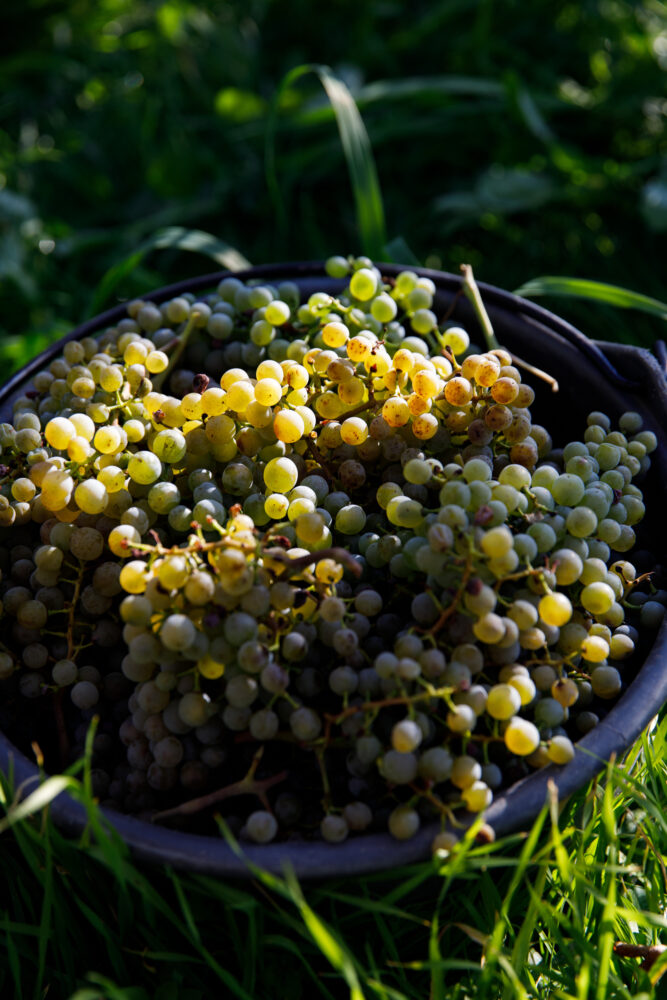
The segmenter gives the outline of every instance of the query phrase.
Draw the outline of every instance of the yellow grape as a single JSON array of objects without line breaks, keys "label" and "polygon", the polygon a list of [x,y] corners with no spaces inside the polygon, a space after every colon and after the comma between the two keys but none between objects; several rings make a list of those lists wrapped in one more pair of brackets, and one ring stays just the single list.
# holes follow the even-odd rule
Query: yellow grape
[{"label": "yellow grape", "polygon": [[364,420],[360,417],[349,417],[342,422],[341,427],[341,437],[344,443],[352,445],[358,445],[364,442],[368,436],[368,426]]},{"label": "yellow grape", "polygon": [[48,443],[57,450],[65,451],[70,441],[78,434],[75,426],[71,421],[64,417],[55,417],[48,422],[44,430],[44,435]]},{"label": "yellow grape", "polygon": [[293,410],[283,409],[278,411],[273,422],[273,429],[277,439],[289,443],[294,443],[299,440],[303,436],[305,428],[303,419],[299,413]]},{"label": "yellow grape", "polygon": [[439,425],[436,417],[430,413],[424,413],[412,421],[412,433],[420,440],[430,440],[437,432]]},{"label": "yellow grape", "polygon": [[322,330],[322,339],[327,346],[337,348],[344,346],[349,338],[349,330],[345,325],[339,322],[330,322]]},{"label": "yellow grape", "polygon": [[273,406],[281,400],[282,396],[282,383],[271,377],[261,378],[255,385],[254,390],[255,401],[263,406]]},{"label": "yellow grape", "polygon": [[282,367],[278,362],[271,360],[263,360],[258,366],[256,370],[256,377],[258,381],[269,378],[278,381],[279,385],[283,383],[284,377],[284,372]]},{"label": "yellow grape", "polygon": [[382,408],[382,417],[390,427],[401,427],[408,423],[410,416],[410,411],[408,403],[405,398],[399,395],[394,395],[385,401]]},{"label": "yellow grape", "polygon": [[373,343],[366,338],[361,336],[356,336],[348,341],[346,347],[349,358],[357,363],[365,362],[371,351]]},{"label": "yellow grape", "polygon": [[227,391],[225,402],[226,408],[239,412],[243,412],[251,402],[255,401],[255,391],[253,386],[249,381],[239,380],[233,383]]}]

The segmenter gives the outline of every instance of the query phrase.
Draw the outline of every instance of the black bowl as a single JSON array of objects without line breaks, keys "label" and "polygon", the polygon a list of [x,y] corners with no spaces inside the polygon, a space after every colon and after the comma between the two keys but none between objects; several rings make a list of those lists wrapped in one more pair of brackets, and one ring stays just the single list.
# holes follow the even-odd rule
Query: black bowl
[{"label": "black bowl", "polygon": [[[650,548],[657,561],[666,554],[664,513],[667,508],[667,445],[663,437],[667,421],[667,391],[664,368],[647,350],[590,340],[568,323],[539,306],[489,285],[480,284],[482,295],[500,343],[522,359],[549,372],[560,383],[557,394],[541,381],[532,413],[551,430],[557,444],[581,437],[587,412],[598,408],[616,420],[625,409],[638,411],[660,440],[647,479],[649,510],[644,535],[650,534]],[[549,782],[554,782],[561,800],[583,786],[615,755],[627,749],[667,700],[667,621],[663,625],[634,680],[598,726],[578,741],[575,759],[564,767],[551,765],[519,781],[497,797],[487,812],[487,820],[500,835],[529,826],[546,801]],[[319,878],[384,871],[429,857],[435,826],[425,826],[410,841],[396,841],[388,833],[363,835],[334,846],[323,842],[292,842],[243,847],[247,858],[269,871],[279,872],[287,861],[300,878]],[[219,876],[249,877],[249,870],[221,838],[179,832],[104,809],[105,817],[125,841],[136,859]],[[127,313],[121,305],[85,323],[29,363],[0,389],[0,419],[7,419],[13,399],[24,392],[32,376],[60,353],[66,341],[85,337],[119,321]],[[272,282],[295,280],[305,297],[316,290],[338,291],[344,283],[326,277],[321,263],[286,263],[239,271],[237,277]],[[431,278],[437,287],[434,309],[441,316],[451,307],[451,318],[462,323],[481,346],[483,339],[471,306],[462,294],[459,276],[417,268],[419,274]],[[0,769],[30,790],[40,777],[37,768],[0,732]],[[51,805],[51,815],[62,829],[76,836],[86,825],[85,809],[64,792]],[[224,275],[217,272],[157,290],[148,297],[157,304],[185,291],[200,292],[214,288]],[[383,273],[394,276],[403,268],[384,264]]]}]

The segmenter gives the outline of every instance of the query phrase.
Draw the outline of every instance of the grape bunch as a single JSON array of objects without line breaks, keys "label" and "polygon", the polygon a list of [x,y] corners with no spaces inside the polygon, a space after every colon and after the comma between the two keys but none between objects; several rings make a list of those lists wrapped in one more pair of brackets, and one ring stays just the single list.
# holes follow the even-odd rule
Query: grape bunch
[{"label": "grape bunch", "polygon": [[660,624],[667,594],[627,558],[646,508],[638,480],[648,471],[657,440],[638,414],[589,413],[580,439],[555,448],[550,432],[530,417],[536,391],[522,379],[521,364],[504,347],[475,348],[464,329],[435,315],[433,282],[407,270],[388,280],[368,258],[334,257],[326,270],[342,286],[339,293],[315,292],[304,303],[292,282],[274,286],[225,277],[211,295],[129,303],[126,318],[95,336],[71,341],[14,404],[13,422],[0,425],[0,531],[1,536],[0,697],[5,710],[45,751],[53,769],[79,758],[92,717],[97,716],[92,779],[103,805],[165,823],[203,823],[218,810],[241,837],[256,842],[317,837],[333,843],[368,829],[388,829],[397,839],[411,838],[424,822],[441,821],[434,848],[448,847],[465,817],[485,811],[497,790],[538,767],[571,761],[577,736],[590,732],[625,685],[639,630]]}]

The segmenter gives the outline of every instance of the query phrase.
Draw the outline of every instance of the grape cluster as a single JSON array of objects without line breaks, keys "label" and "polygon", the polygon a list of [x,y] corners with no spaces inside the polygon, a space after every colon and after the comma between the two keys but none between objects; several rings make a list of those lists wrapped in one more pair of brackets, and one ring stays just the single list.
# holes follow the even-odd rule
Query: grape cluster
[{"label": "grape cluster", "polygon": [[129,303],[126,318],[94,337],[72,341],[14,404],[13,422],[1,424],[0,534],[4,535],[0,672],[5,705],[47,704],[53,723],[54,767],[78,756],[92,715],[101,718],[94,746],[96,791],[108,807],[173,822],[221,807],[242,836],[261,844],[286,835],[341,841],[351,833],[383,827],[402,840],[435,816],[456,827],[460,814],[484,811],[498,788],[547,763],[566,764],[574,755],[573,738],[590,730],[623,687],[640,626],[655,627],[664,615],[665,597],[626,559],[645,509],[637,479],[648,470],[657,439],[635,412],[621,415],[615,430],[607,414],[590,413],[580,440],[555,449],[549,431],[530,418],[535,394],[507,349],[477,350],[461,326],[440,322],[433,309],[434,284],[408,270],[386,280],[368,258],[333,258],[326,264],[330,277],[346,279],[339,296],[317,291],[303,304],[294,284],[263,285],[226,277],[211,295]]}]

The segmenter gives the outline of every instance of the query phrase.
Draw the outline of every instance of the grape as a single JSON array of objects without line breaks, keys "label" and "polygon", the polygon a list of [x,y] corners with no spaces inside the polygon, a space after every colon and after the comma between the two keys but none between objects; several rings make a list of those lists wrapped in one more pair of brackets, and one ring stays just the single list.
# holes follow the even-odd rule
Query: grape
[{"label": "grape", "polygon": [[77,679],[78,673],[76,665],[72,660],[60,660],[54,664],[51,673],[52,678],[54,683],[59,686],[68,686],[75,683]]},{"label": "grape", "polygon": [[372,298],[375,294],[377,287],[377,278],[375,272],[369,268],[362,267],[354,272],[350,280],[350,291],[353,296],[359,300],[366,301]]},{"label": "grape", "polygon": [[293,461],[287,458],[275,458],[268,463],[264,471],[264,481],[267,487],[271,490],[280,493],[286,493],[296,484],[298,476],[298,471]]},{"label": "grape", "polygon": [[621,690],[622,684],[621,676],[619,672],[615,667],[600,665],[595,668],[591,675],[591,683],[594,693],[599,697],[606,699],[613,697]]},{"label": "grape", "polygon": [[72,554],[81,560],[92,561],[98,558],[102,553],[104,545],[104,539],[100,532],[90,527],[75,528],[69,540],[69,548]]},{"label": "grape", "polygon": [[551,739],[547,748],[547,754],[551,762],[561,765],[565,764],[574,759],[575,754],[575,750],[571,741],[565,736],[556,735]]},{"label": "grape", "polygon": [[412,720],[407,719],[396,724],[392,729],[391,740],[394,750],[403,753],[410,753],[418,747],[422,739],[422,734],[418,725]]},{"label": "grape", "polygon": [[349,831],[349,827],[344,817],[330,814],[323,818],[320,825],[320,829],[323,839],[331,843],[339,843],[347,838]]},{"label": "grape", "polygon": [[538,606],[539,615],[543,622],[548,625],[559,627],[567,623],[570,619],[572,615],[572,605],[569,599],[565,594],[557,593],[549,593],[542,598]]},{"label": "grape", "polygon": [[643,603],[640,613],[640,621],[642,626],[652,629],[658,628],[665,615],[665,606],[659,602],[650,600]]},{"label": "grape", "polygon": [[[180,719],[187,726],[199,726],[206,722],[209,716],[209,710],[207,701],[203,695],[195,692],[191,692],[183,695],[178,704],[177,708]],[[177,732],[179,731],[168,725],[172,732]]]},{"label": "grape", "polygon": [[353,693],[357,688],[359,681],[358,675],[350,666],[342,666],[334,669],[329,676],[328,682],[331,690],[340,695],[349,694]]},{"label": "grape", "polygon": [[441,782],[446,780],[450,775],[452,770],[453,760],[451,753],[445,747],[433,747],[424,751],[420,756],[418,768],[420,775],[436,782]]},{"label": "grape", "polygon": [[182,741],[173,735],[169,735],[158,741],[153,749],[153,754],[157,765],[163,768],[170,768],[175,767],[180,763],[183,758],[184,749]]},{"label": "grape", "polygon": [[249,726],[250,731],[254,738],[261,741],[273,739],[279,728],[280,720],[276,713],[267,708],[256,712],[250,717]]},{"label": "grape", "polygon": [[486,808],[491,803],[493,796],[491,790],[484,781],[478,780],[467,786],[463,790],[461,796],[468,810],[474,812],[479,812]]},{"label": "grape", "polygon": [[464,704],[458,704],[451,710],[447,714],[446,720],[448,728],[455,733],[464,733],[472,731],[476,727],[477,719],[475,711],[470,705]]},{"label": "grape", "polygon": [[505,720],[509,719],[517,713],[521,707],[521,698],[517,690],[508,684],[499,684],[492,687],[489,691],[486,706],[486,710],[494,719]]},{"label": "grape", "polygon": [[28,600],[21,604],[17,611],[17,619],[20,624],[30,629],[41,629],[46,625],[48,613],[46,607],[41,601],[33,600]]},{"label": "grape", "polygon": [[363,802],[352,802],[343,807],[342,817],[346,824],[349,830],[357,832],[365,830],[371,823],[373,819],[373,815],[371,810],[367,804]]},{"label": "grape", "polygon": [[309,742],[316,739],[319,735],[321,731],[322,724],[318,715],[311,709],[303,707],[298,709],[292,713],[289,720],[289,724],[292,732],[297,739],[304,742]]},{"label": "grape", "polygon": [[527,720],[515,716],[508,723],[504,732],[505,744],[510,752],[519,756],[529,756],[538,748],[540,740],[539,732],[536,726]]},{"label": "grape", "polygon": [[392,811],[388,819],[388,823],[389,831],[394,838],[401,840],[409,839],[416,833],[419,828],[420,824],[419,814],[415,810],[408,806],[400,806]]},{"label": "grape", "polygon": [[431,847],[433,854],[445,856],[449,855],[455,848],[459,842],[459,838],[453,832],[445,831],[438,834],[432,842]]},{"label": "grape", "polygon": [[589,584],[583,588],[580,597],[581,602],[585,609],[595,615],[603,614],[609,610],[614,602],[615,595],[612,589],[608,584],[600,582],[595,582]]},{"label": "grape", "polygon": [[366,515],[362,507],[354,504],[347,504],[338,511],[335,518],[335,523],[336,529],[345,535],[355,535],[360,533],[363,529],[366,522]]},{"label": "grape", "polygon": [[468,755],[463,755],[456,758],[452,764],[450,776],[451,782],[458,788],[462,790],[470,786],[476,781],[480,780],[482,771],[479,763]]},{"label": "grape", "polygon": [[565,717],[565,709],[555,698],[543,698],[537,703],[534,714],[535,722],[538,727],[552,728],[561,724]]},{"label": "grape", "polygon": [[382,761],[382,772],[386,780],[391,784],[407,784],[413,781],[417,775],[418,767],[418,762],[417,758],[414,754],[395,750],[391,750],[386,753]]},{"label": "grape", "polygon": [[258,843],[267,843],[274,839],[278,830],[278,824],[274,816],[270,813],[264,810],[260,810],[252,813],[247,817],[245,829],[250,839]]},{"label": "grape", "polygon": [[99,698],[99,693],[98,689],[93,683],[83,680],[76,683],[72,686],[70,694],[72,701],[77,708],[85,710],[90,708],[98,702]]}]

